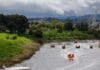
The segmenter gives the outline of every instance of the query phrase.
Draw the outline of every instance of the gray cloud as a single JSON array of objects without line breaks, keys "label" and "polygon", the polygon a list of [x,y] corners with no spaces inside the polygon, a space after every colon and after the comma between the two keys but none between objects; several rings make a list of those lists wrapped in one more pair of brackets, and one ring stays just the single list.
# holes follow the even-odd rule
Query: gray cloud
[{"label": "gray cloud", "polygon": [[[29,17],[38,17],[43,16],[41,17],[51,16],[55,16],[53,17],[58,16],[72,16],[77,15],[77,16],[81,15],[92,14],[96,11],[94,10],[97,10],[97,13],[100,13],[100,7],[99,9],[100,4],[100,0],[0,0],[0,12],[2,13],[9,14],[16,13],[25,15]],[[95,8],[96,6],[96,9]]]}]

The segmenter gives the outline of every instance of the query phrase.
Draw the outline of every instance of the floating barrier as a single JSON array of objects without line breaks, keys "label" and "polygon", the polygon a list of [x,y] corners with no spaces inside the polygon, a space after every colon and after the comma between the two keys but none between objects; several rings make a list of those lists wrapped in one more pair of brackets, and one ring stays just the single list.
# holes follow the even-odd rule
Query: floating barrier
[{"label": "floating barrier", "polygon": [[51,48],[55,48],[55,45],[51,45]]},{"label": "floating barrier", "polygon": [[78,49],[80,49],[80,45],[79,45],[75,47]]},{"label": "floating barrier", "polygon": [[64,46],[66,45],[62,46],[62,50],[63,49],[67,48]]},{"label": "floating barrier", "polygon": [[92,46],[91,44],[90,49],[93,49],[93,45]]}]

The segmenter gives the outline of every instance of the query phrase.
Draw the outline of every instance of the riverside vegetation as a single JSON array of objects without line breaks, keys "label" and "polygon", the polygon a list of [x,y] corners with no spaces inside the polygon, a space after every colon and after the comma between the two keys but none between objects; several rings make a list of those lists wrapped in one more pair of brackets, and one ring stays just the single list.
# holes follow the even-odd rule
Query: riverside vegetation
[{"label": "riverside vegetation", "polygon": [[12,34],[0,33],[0,66],[4,66],[3,65],[9,66],[22,61],[24,59],[26,59],[30,57],[31,55],[32,57],[33,52],[34,54],[36,50],[38,50],[40,45],[38,43],[32,42],[33,41],[29,39],[24,37],[17,36],[16,34]]}]

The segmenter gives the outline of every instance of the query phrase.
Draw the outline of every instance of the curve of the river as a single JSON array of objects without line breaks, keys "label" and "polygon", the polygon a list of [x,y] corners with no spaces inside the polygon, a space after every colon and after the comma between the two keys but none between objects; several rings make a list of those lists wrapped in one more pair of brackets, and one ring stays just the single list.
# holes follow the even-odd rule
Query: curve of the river
[{"label": "curve of the river", "polygon": [[[33,57],[28,60],[25,61],[20,64],[15,65],[18,66],[27,66],[31,68],[31,70],[100,70],[100,49],[98,48],[99,44],[99,41],[82,41],[76,44],[74,42],[70,42],[56,43],[50,43],[44,44],[42,48],[41,47],[40,51],[36,52],[35,56],[34,54]],[[70,52],[75,54],[75,58],[74,61],[69,61],[66,56],[68,56],[66,55]],[[51,44],[55,44],[56,47],[55,48],[51,48],[50,46]],[[75,47],[76,45],[80,45],[80,49],[76,49]],[[66,47],[66,49],[62,49],[62,45],[65,45]],[[89,48],[90,45],[93,45],[94,48],[92,49]]]}]

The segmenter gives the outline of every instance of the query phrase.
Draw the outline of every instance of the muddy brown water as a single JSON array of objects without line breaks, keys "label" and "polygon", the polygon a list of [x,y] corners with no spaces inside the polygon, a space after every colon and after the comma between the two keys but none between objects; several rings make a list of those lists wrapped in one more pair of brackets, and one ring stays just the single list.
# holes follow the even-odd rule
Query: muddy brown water
[{"label": "muddy brown water", "polygon": [[[94,41],[88,40],[85,41],[83,41],[76,43],[72,42],[68,42],[54,43],[48,43],[44,44],[42,48],[41,47],[40,51],[37,51],[35,55],[34,55],[29,59],[25,61],[24,61],[21,63],[14,66],[27,66],[31,68],[31,70],[100,70],[100,50],[98,46],[99,46],[99,41],[97,40]],[[67,57],[68,52],[69,53],[74,53],[75,55],[75,59],[73,61],[69,61]],[[76,45],[80,45],[80,49],[76,49],[75,45],[76,47]],[[53,44],[55,44],[55,48],[53,48],[49,47]],[[62,49],[62,47],[64,44],[66,48],[64,49]],[[93,49],[90,49],[90,45],[93,45]]]}]

